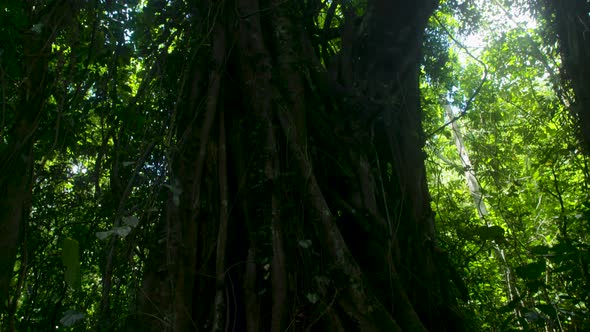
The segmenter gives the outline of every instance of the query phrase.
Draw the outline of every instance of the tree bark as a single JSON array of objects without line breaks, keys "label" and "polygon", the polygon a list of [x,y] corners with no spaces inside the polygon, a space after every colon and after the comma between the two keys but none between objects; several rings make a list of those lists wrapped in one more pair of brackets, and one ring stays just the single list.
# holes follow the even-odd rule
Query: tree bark
[{"label": "tree bark", "polygon": [[[276,0],[236,0],[222,3],[204,3],[193,9],[191,31],[200,31],[206,39],[191,49],[192,88],[177,92],[184,97],[177,123],[176,149],[171,162],[170,193],[159,237],[151,249],[137,317],[147,330],[183,331],[187,329],[283,330],[438,331],[458,331],[454,303],[444,291],[447,280],[440,280],[434,254],[436,244],[425,174],[418,82],[421,43],[427,20],[437,4],[434,0],[412,2],[373,0],[361,12],[351,4],[341,3],[344,23],[339,27],[341,52],[322,52],[314,36],[313,15],[318,15],[321,5],[335,16],[333,4]],[[215,20],[208,20],[204,13],[216,13]],[[335,64],[328,73],[324,64]]]},{"label": "tree bark", "polygon": [[544,0],[547,6],[549,21],[553,21],[560,44],[562,59],[562,64],[564,71],[564,78],[571,83],[575,97],[575,102],[569,106],[573,116],[578,119],[581,130],[581,139],[587,154],[590,153],[590,36],[590,9],[587,3],[583,1],[573,0]]}]

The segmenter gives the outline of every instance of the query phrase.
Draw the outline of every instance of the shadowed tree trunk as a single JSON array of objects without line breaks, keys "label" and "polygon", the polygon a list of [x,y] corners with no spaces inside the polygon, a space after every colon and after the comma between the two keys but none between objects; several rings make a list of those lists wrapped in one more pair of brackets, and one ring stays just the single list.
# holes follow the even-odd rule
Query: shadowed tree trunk
[{"label": "shadowed tree trunk", "polygon": [[573,105],[569,105],[573,115],[578,119],[581,129],[582,141],[587,153],[590,153],[590,15],[590,6],[587,1],[573,0],[545,0],[548,9],[547,13],[549,21],[553,23],[554,29],[558,36],[560,44],[562,59],[562,64],[564,71],[564,78],[571,82],[571,86],[575,95],[575,101]]},{"label": "shadowed tree trunk", "polygon": [[175,111],[176,146],[171,151],[170,195],[147,264],[136,323],[151,331],[223,330],[272,331],[300,330],[339,331],[461,331],[462,325],[446,280],[440,280],[433,220],[425,176],[418,80],[421,44],[426,23],[437,1],[372,0],[364,3],[272,0],[234,0],[222,2],[197,1],[190,10],[190,65],[180,74],[179,103]]}]

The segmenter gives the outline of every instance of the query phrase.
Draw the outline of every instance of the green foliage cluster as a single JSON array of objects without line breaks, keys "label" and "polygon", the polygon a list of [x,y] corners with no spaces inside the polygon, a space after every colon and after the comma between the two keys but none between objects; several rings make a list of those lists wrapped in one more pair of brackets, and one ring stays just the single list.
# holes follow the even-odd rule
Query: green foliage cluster
[{"label": "green foliage cluster", "polygon": [[[17,331],[34,331],[70,328],[82,331],[91,330],[98,326],[113,328],[120,322],[102,320],[112,312],[122,320],[136,302],[136,292],[139,288],[141,265],[147,254],[144,242],[158,241],[146,236],[152,233],[150,220],[159,219],[167,188],[161,187],[167,170],[162,164],[164,147],[153,142],[166,142],[169,110],[160,106],[168,98],[175,99],[164,89],[157,89],[156,83],[164,87],[165,80],[153,81],[156,74],[171,81],[161,65],[167,53],[154,57],[153,47],[164,49],[174,44],[171,30],[145,23],[159,20],[170,25],[172,14],[152,6],[165,5],[163,1],[145,8],[139,1],[89,1],[80,3],[77,21],[56,33],[55,41],[47,52],[51,53],[45,75],[49,76],[47,100],[35,134],[35,159],[30,217],[15,268],[12,288],[20,292],[8,306]],[[2,84],[2,119],[0,134],[5,145],[19,107],[18,92],[26,80],[26,62],[21,41],[24,33],[37,33],[32,27],[53,8],[55,1],[39,2],[33,12],[26,2],[16,0],[4,2],[0,9],[0,69]],[[172,59],[168,68],[182,66],[182,59]],[[109,303],[101,303],[105,292],[113,293]],[[2,325],[6,327],[12,324],[7,316],[2,316]],[[39,24],[38,29],[50,29]]]},{"label": "green foliage cluster", "polygon": [[[445,58],[444,68],[452,68],[451,74],[430,70],[428,58],[437,58],[438,53],[426,53],[426,64],[422,87],[426,132],[434,133],[427,138],[429,180],[441,246],[450,253],[451,259],[469,290],[469,298],[463,304],[477,326],[490,331],[580,331],[589,329],[590,282],[588,278],[590,258],[590,239],[588,157],[581,152],[567,107],[571,102],[570,92],[560,84],[558,55],[554,44],[547,44],[543,36],[544,27],[526,27],[520,23],[503,29],[485,21],[480,24],[479,35],[487,35],[484,49],[472,50],[477,60],[465,53],[464,46],[453,42],[454,35],[460,35],[454,16],[443,12],[431,23],[436,39],[442,40],[440,52],[464,55]],[[464,167],[443,105],[448,99],[455,112],[455,123],[461,130],[465,150],[471,162],[469,170]],[[480,187],[487,213],[479,214],[465,178],[466,171],[474,176]],[[472,104],[465,113],[465,107],[473,96]],[[514,18],[504,16],[506,22]]]}]

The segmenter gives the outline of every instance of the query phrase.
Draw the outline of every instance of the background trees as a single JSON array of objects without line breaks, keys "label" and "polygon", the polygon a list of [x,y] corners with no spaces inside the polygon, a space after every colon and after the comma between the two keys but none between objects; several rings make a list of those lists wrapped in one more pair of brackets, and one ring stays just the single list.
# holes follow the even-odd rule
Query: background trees
[{"label": "background trees", "polygon": [[[558,11],[583,12],[584,8],[529,6],[539,25],[500,26],[490,18],[517,14],[494,2],[485,11],[479,2],[444,1],[434,16],[436,1],[378,1],[360,2],[243,0],[227,1],[53,1],[8,1],[1,11],[0,86],[2,97],[0,200],[0,265],[1,320],[8,330],[80,329],[117,330],[343,330],[573,330],[586,328],[588,259],[587,162],[573,133],[579,125],[565,111],[585,94],[560,80],[558,51],[552,22],[564,24]],[[488,34],[486,47],[467,56],[457,42],[469,34]],[[477,180],[487,212],[478,214],[464,175]],[[452,120],[472,163],[462,165],[448,121]],[[446,118],[442,107],[448,102],[454,110],[453,119]],[[425,140],[431,201],[426,184]],[[582,24],[568,30],[581,34]]]},{"label": "background trees", "polygon": [[[444,77],[443,82],[431,85],[424,84],[429,114],[436,119],[429,142],[431,177],[429,181],[438,222],[441,245],[455,254],[452,258],[465,278],[470,297],[466,307],[475,313],[483,327],[492,330],[518,329],[523,330],[573,330],[586,328],[587,302],[585,294],[588,255],[587,238],[587,157],[582,152],[576,138],[577,119],[568,117],[568,107],[576,98],[560,75],[560,59],[555,37],[544,8],[534,7],[528,18],[507,11],[504,3],[494,2],[478,24],[480,31],[490,29],[485,39],[479,41],[479,49],[469,49],[476,58],[466,55],[462,45],[451,46],[450,53],[463,69],[462,75]],[[450,120],[437,100],[441,95],[450,100],[455,110],[453,121],[461,123],[461,130],[472,167],[464,170],[451,132],[437,129]],[[474,177],[481,188],[487,213],[478,214],[464,177],[464,171]]]}]

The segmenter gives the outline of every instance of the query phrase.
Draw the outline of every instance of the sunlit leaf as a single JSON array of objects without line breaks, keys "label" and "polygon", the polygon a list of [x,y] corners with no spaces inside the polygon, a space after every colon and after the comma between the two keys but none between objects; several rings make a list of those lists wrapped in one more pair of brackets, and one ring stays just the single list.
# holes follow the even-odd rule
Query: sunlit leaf
[{"label": "sunlit leaf", "polygon": [[135,227],[139,224],[139,220],[136,216],[132,215],[133,216],[123,217],[122,219],[123,223],[131,227]]},{"label": "sunlit leaf", "polygon": [[131,227],[127,226],[119,226],[121,227],[116,227],[112,229],[113,232],[123,238],[127,236],[130,232],[131,231]]},{"label": "sunlit leaf", "polygon": [[305,249],[310,248],[312,244],[312,241],[308,239],[306,240],[301,240],[298,242],[301,247]]},{"label": "sunlit leaf", "polygon": [[77,310],[67,310],[64,314],[60,321],[61,324],[66,327],[70,327],[74,325],[84,319],[85,316],[84,313],[76,311]]},{"label": "sunlit leaf", "polygon": [[62,262],[66,269],[65,272],[65,278],[66,282],[71,288],[76,289],[80,288],[81,282],[80,268],[79,251],[79,244],[76,240],[69,238],[65,238],[62,243]]},{"label": "sunlit leaf", "polygon": [[96,237],[100,240],[104,240],[108,238],[109,236],[113,234],[113,231],[105,231],[103,232],[96,232]]}]

